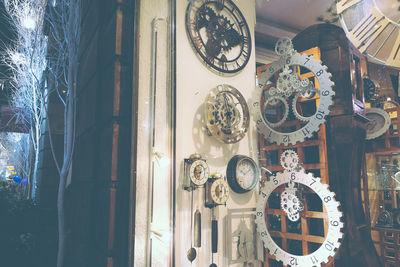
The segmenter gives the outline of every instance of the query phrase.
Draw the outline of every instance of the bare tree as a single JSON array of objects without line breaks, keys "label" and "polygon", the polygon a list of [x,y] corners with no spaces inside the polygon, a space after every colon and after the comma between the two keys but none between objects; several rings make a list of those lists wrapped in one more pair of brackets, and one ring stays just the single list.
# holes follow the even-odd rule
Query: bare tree
[{"label": "bare tree", "polygon": [[39,154],[39,143],[42,132],[41,127],[45,115],[44,112],[45,102],[47,98],[44,94],[43,74],[46,67],[47,38],[43,33],[43,27],[46,4],[46,0],[38,0],[34,1],[26,0],[4,0],[5,7],[8,14],[13,23],[16,33],[16,39],[12,47],[8,47],[3,61],[12,71],[11,82],[13,89],[10,105],[17,113],[18,119],[24,121],[25,125],[30,128],[31,144],[34,153],[33,162],[32,197],[35,198],[37,174]]},{"label": "bare tree", "polygon": [[[65,200],[65,188],[67,179],[71,166],[75,141],[76,101],[76,92],[79,63],[78,56],[78,51],[81,31],[80,27],[81,19],[81,0],[59,0],[53,2],[53,8],[49,8],[48,18],[48,22],[50,26],[50,33],[49,64],[49,72],[52,76],[52,82],[48,84],[52,86],[51,91],[56,92],[60,100],[64,105],[64,137],[63,158],[61,164],[56,163],[60,176],[57,204],[58,210],[58,246],[57,267],[61,267],[64,265],[66,233],[65,224],[65,214],[64,210]],[[65,97],[60,92],[60,88],[65,88],[66,93]]]},{"label": "bare tree", "polygon": [[[34,178],[36,177],[40,137],[43,120],[45,118],[52,152],[56,167],[59,173],[59,182],[57,202],[58,224],[58,244],[57,267],[62,267],[64,263],[66,234],[64,205],[66,180],[71,167],[75,140],[76,91],[78,68],[78,49],[80,41],[81,5],[81,0],[51,0],[46,13],[47,0],[3,0],[17,30],[18,37],[14,47],[9,49],[6,58],[13,71],[13,79],[15,87],[12,104],[21,110],[20,116],[31,128],[32,144],[34,144],[35,158]],[[53,145],[49,116],[46,117],[50,92],[57,94],[59,100],[64,106],[64,138],[62,162],[58,162],[55,156],[55,149]],[[43,27],[45,20],[49,28],[46,36],[43,31]],[[47,65],[46,83],[42,78]]]}]

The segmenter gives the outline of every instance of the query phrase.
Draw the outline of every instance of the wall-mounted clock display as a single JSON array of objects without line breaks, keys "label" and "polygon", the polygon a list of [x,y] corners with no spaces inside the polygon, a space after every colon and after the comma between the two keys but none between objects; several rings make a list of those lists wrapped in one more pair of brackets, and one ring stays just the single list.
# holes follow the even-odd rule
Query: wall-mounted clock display
[{"label": "wall-mounted clock display", "polygon": [[343,28],[347,36],[354,46],[358,48],[360,52],[364,53],[373,60],[379,63],[398,68],[400,68],[400,13],[398,10],[398,2],[395,0],[341,0],[337,2],[337,11]]},{"label": "wall-mounted clock display", "polygon": [[[304,169],[292,169],[281,165],[286,169],[282,172],[278,172],[275,176],[271,176],[269,181],[266,181],[264,187],[261,188],[257,201],[256,218],[257,231],[260,235],[265,247],[271,255],[275,256],[276,260],[282,261],[284,266],[288,265],[293,266],[321,266],[321,264],[329,262],[329,257],[333,257],[340,245],[340,240],[343,236],[341,230],[345,224],[341,221],[343,214],[339,210],[339,202],[335,200],[335,194],[329,190],[328,185],[322,184],[320,178],[314,177],[312,173],[305,173]],[[309,188],[317,194],[324,206],[324,213],[323,217],[328,228],[323,242],[319,248],[309,254],[303,255],[298,255],[292,254],[279,246],[271,235],[269,226],[266,222],[267,213],[265,208],[272,193],[281,190],[277,188],[283,185],[291,185],[289,184],[301,185]],[[294,213],[288,210],[288,215],[291,214],[297,219],[296,214],[302,210],[299,210]],[[289,195],[287,194],[281,197],[282,200]],[[295,155],[296,159],[299,156]],[[282,194],[285,194],[286,189]]]},{"label": "wall-mounted clock display", "polygon": [[366,137],[367,140],[374,139],[382,135],[389,129],[391,122],[389,115],[385,110],[377,108],[368,108],[365,115],[370,121],[367,126]]},{"label": "wall-mounted clock display", "polygon": [[241,155],[237,155],[232,157],[229,162],[227,166],[227,179],[230,186],[233,191],[237,193],[243,193],[251,191],[256,185],[259,179],[259,173],[257,165],[254,160],[247,156]]},{"label": "wall-mounted clock display", "polygon": [[249,126],[249,112],[247,104],[241,93],[235,88],[229,85],[223,84],[225,85],[219,85],[211,90],[210,91],[206,99],[206,115],[205,113],[207,127],[211,134],[220,141],[226,143],[235,143],[241,140],[245,135]]},{"label": "wall-mounted clock display", "polygon": [[[320,60],[316,60],[312,55],[301,54],[294,50],[290,38],[282,38],[276,43],[275,52],[280,56],[279,60],[275,61],[264,71],[260,75],[251,106],[254,120],[260,133],[271,142],[286,145],[304,141],[306,137],[311,137],[325,121],[325,117],[330,114],[329,108],[332,104],[332,98],[335,93],[331,88],[334,84],[328,71],[326,66],[322,65]],[[302,103],[317,98],[319,99],[316,108],[307,113],[303,112]],[[297,120],[300,126],[297,128],[287,124],[287,119],[292,117]],[[300,76],[303,71],[307,72],[316,80],[311,81],[307,78]],[[293,112],[293,116],[288,115]]]},{"label": "wall-mounted clock display", "polygon": [[245,67],[249,60],[251,52],[251,38],[249,28],[243,15],[236,5],[230,0],[191,0],[186,11],[186,30],[190,41],[196,52],[204,63],[213,70],[220,73],[234,74],[241,70]]},{"label": "wall-mounted clock display", "polygon": [[205,206],[210,208],[214,207],[218,205],[224,205],[228,199],[229,197],[229,187],[227,181],[226,183],[226,179],[222,178],[222,175],[218,173],[211,175],[206,184],[206,201]]},{"label": "wall-mounted clock display", "polygon": [[201,154],[194,154],[189,157],[191,158],[184,159],[184,171],[186,179],[190,180],[191,186],[185,185],[185,189],[189,190],[194,189],[191,187],[196,186],[194,187],[202,186],[206,183],[209,177],[209,168],[207,163],[205,159],[201,158]]}]

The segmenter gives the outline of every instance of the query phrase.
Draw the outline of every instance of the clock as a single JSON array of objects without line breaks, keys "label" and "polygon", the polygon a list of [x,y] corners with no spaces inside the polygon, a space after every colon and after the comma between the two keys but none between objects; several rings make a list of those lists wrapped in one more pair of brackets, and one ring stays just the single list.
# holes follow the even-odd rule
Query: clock
[{"label": "clock", "polygon": [[337,2],[337,12],[343,28],[348,38],[352,43],[360,52],[365,54],[371,59],[379,63],[393,67],[400,68],[400,12],[398,12],[398,3],[394,0],[341,0]]},{"label": "clock", "polygon": [[[319,130],[320,125],[325,122],[325,118],[329,113],[329,108],[332,104],[332,98],[335,94],[331,87],[335,84],[331,81],[331,74],[327,71],[327,67],[323,65],[311,55],[301,54],[294,50],[290,38],[282,38],[276,43],[275,52],[281,57],[262,72],[256,88],[251,106],[254,120],[255,120],[258,130],[269,142],[273,143],[287,145],[302,142]],[[301,111],[301,103],[316,98],[320,99],[314,111],[307,115]],[[300,79],[300,72],[304,72],[305,70],[315,77],[315,84],[307,78]],[[300,127],[293,127],[294,124],[288,125],[284,125],[288,117],[299,121]],[[289,103],[293,107],[289,110]],[[293,116],[288,115],[292,112]]]},{"label": "clock", "polygon": [[209,177],[209,168],[207,163],[206,160],[202,158],[200,154],[194,154],[189,157],[191,158],[184,159],[184,171],[186,179],[187,179],[186,184],[184,188],[185,189],[189,191],[197,187],[203,186],[207,181]]},{"label": "clock", "polygon": [[257,165],[254,160],[247,156],[241,155],[237,155],[232,157],[228,163],[226,172],[228,183],[233,191],[237,193],[245,193],[250,191],[254,189],[259,179],[259,173]]},{"label": "clock", "polygon": [[205,202],[206,200],[205,206],[211,208],[212,208],[218,205],[224,205],[228,199],[229,197],[229,187],[227,181],[226,183],[226,179],[222,178],[222,174],[216,173],[211,175],[206,184],[206,195]]},{"label": "clock", "polygon": [[206,65],[214,71],[220,74],[235,74],[244,68],[249,60],[252,48],[250,31],[246,21],[243,15],[236,5],[230,0],[193,0],[189,2],[186,12],[186,31],[191,44],[195,51]]},{"label": "clock", "polygon": [[225,84],[219,85],[210,91],[206,99],[206,108],[205,113],[207,128],[212,135],[218,140],[224,143],[235,143],[241,140],[245,135],[249,126],[249,112],[247,104],[241,93],[235,87]]},{"label": "clock", "polygon": [[[257,231],[260,235],[265,247],[271,255],[274,255],[276,259],[283,262],[283,265],[298,266],[318,266],[329,261],[329,257],[333,257],[340,245],[340,240],[343,236],[341,230],[344,225],[341,221],[343,214],[339,210],[339,202],[335,200],[335,194],[329,190],[328,185],[322,184],[320,178],[315,178],[312,173],[305,173],[304,169],[293,168],[282,165],[284,172],[278,172],[275,176],[271,176],[269,181],[266,181],[264,187],[261,188],[257,201],[256,214],[256,219]],[[321,200],[324,206],[324,213],[323,218],[327,218],[325,222],[328,227],[324,241],[318,249],[309,254],[303,255],[294,255],[281,248],[274,240],[266,224],[266,215],[267,217],[266,206],[269,198],[276,188],[286,184],[299,184],[309,188],[315,192]],[[287,193],[281,199],[288,197]],[[298,216],[293,213],[294,218]],[[285,194],[286,190],[282,193]]]},{"label": "clock", "polygon": [[374,139],[384,134],[389,128],[391,124],[391,120],[388,113],[385,110],[377,108],[367,108],[366,111],[365,115],[370,121],[367,126],[366,137],[367,141],[368,140]]}]

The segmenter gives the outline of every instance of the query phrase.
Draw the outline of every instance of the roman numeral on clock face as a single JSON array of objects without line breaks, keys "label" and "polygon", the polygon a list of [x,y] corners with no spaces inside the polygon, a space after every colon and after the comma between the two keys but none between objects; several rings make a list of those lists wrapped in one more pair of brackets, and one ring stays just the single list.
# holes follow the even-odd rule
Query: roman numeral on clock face
[{"label": "roman numeral on clock face", "polygon": [[365,52],[366,50],[372,43],[383,31],[389,24],[389,20],[374,6],[357,25],[348,33],[348,37],[355,46],[359,49],[361,53]]},{"label": "roman numeral on clock face", "polygon": [[389,57],[387,61],[389,65],[391,65],[400,68],[400,30],[398,30],[397,33],[397,38],[394,44],[391,52]]},{"label": "roman numeral on clock face", "polygon": [[345,10],[355,5],[356,4],[361,2],[363,0],[342,0],[338,2],[337,9],[337,14],[340,14]]}]

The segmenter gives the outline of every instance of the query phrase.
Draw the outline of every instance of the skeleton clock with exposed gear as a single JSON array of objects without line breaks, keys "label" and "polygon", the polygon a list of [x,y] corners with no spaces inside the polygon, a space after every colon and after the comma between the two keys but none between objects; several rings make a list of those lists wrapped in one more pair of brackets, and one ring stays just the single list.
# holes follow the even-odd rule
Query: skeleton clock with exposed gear
[{"label": "skeleton clock with exposed gear", "polygon": [[[265,247],[277,260],[282,261],[284,265],[297,266],[321,266],[321,264],[329,262],[329,257],[333,257],[340,245],[343,236],[342,229],[344,226],[342,219],[343,214],[339,209],[340,204],[335,198],[335,194],[329,190],[329,185],[321,183],[321,178],[314,177],[312,173],[306,173],[299,163],[299,159],[297,153],[292,150],[287,150],[282,153],[281,162],[284,171],[278,173],[267,181],[261,189],[258,197],[256,211],[256,219],[257,231],[260,235]],[[274,193],[280,191],[281,185],[286,189],[281,192],[281,207],[287,216],[291,221],[297,221],[302,215],[304,208],[302,202],[302,198],[298,191],[298,187],[307,187],[314,192],[321,200],[324,206],[324,216],[328,229],[325,235],[324,240],[320,247],[311,253],[304,255],[295,255],[281,248],[275,241],[266,222],[267,211],[266,207],[269,197]]]},{"label": "skeleton clock with exposed gear", "polygon": [[235,4],[230,0],[191,0],[186,11],[186,29],[188,37],[194,49],[204,63],[210,68],[220,74],[235,74],[244,68],[249,60],[252,48],[250,31],[244,16]]},{"label": "skeleton clock with exposed gear", "polygon": [[[316,60],[312,55],[300,54],[293,48],[290,38],[282,38],[276,43],[275,52],[280,56],[279,60],[273,63],[263,72],[258,80],[258,85],[253,96],[253,100],[251,105],[253,116],[259,131],[268,140],[272,143],[287,145],[299,142],[303,142],[307,137],[311,137],[313,133],[318,131],[321,124],[325,123],[325,118],[329,113],[329,108],[332,103],[332,98],[335,94],[332,88],[334,84],[331,79],[331,74],[327,71],[327,67],[321,64],[321,60]],[[309,100],[319,98],[318,104],[315,109],[307,114],[299,110],[301,101]],[[311,72],[316,78],[315,84],[307,78],[300,79],[300,73],[305,70]],[[300,126],[295,129],[284,124],[288,118],[298,120]]]}]

